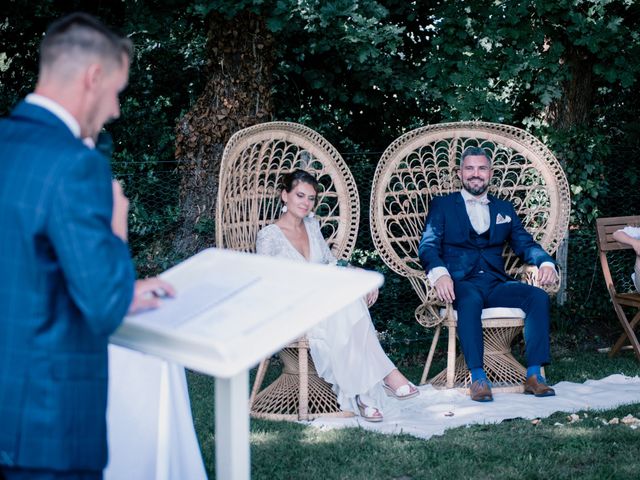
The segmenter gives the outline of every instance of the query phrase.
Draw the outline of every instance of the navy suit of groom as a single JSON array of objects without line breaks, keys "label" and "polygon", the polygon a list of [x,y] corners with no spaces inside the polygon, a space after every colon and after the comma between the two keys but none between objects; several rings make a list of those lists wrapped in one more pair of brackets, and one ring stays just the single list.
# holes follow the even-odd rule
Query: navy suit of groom
[{"label": "navy suit of groom", "polygon": [[102,471],[107,459],[106,437],[107,351],[108,337],[120,324],[132,299],[135,277],[127,245],[111,232],[112,201],[111,171],[108,161],[96,151],[86,147],[56,115],[37,105],[21,102],[7,119],[0,122],[0,309],[0,467],[65,471],[83,470]]},{"label": "navy suit of groom", "polygon": [[511,203],[488,195],[490,220],[489,229],[480,235],[475,231],[470,221],[462,194],[459,192],[432,199],[419,247],[419,258],[426,273],[437,267],[446,267],[453,281],[455,296],[454,306],[458,316],[458,334],[468,369],[483,367],[483,344],[481,318],[482,308],[500,307],[521,308],[526,314],[524,334],[526,345],[526,356],[528,365],[546,365],[549,361],[549,297],[543,290],[514,280],[505,272],[502,254],[505,243],[509,244],[515,253],[526,263],[539,266],[544,262],[554,262],[551,258],[524,228]]}]

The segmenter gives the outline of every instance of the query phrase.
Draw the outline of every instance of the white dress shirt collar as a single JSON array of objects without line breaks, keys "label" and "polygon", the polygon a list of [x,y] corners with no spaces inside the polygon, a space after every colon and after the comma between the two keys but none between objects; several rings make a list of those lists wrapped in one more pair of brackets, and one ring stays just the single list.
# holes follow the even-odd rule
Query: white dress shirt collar
[{"label": "white dress shirt collar", "polygon": [[460,192],[465,202],[470,200],[472,201],[476,201],[483,205],[486,204],[490,203],[490,200],[488,199],[487,192],[486,192],[482,195],[479,197],[473,195],[463,188]]},{"label": "white dress shirt collar", "polygon": [[80,126],[76,119],[63,107],[60,104],[49,98],[35,93],[31,93],[26,96],[25,101],[31,104],[36,105],[47,110],[61,120],[69,129],[76,138],[80,138],[81,131]]}]

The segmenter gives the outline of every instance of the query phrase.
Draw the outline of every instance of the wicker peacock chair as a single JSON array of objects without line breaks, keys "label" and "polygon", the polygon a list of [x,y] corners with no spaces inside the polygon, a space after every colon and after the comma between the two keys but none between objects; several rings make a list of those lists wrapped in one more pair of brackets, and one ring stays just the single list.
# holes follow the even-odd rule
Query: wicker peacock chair
[{"label": "wicker peacock chair", "polygon": [[[359,221],[359,199],[354,178],[336,149],[317,132],[298,124],[286,122],[271,122],[249,127],[234,134],[227,144],[222,157],[216,216],[216,242],[218,247],[254,253],[258,230],[278,219],[281,207],[279,186],[283,175],[297,168],[306,170],[317,178],[321,189],[318,193],[316,212],[323,233],[334,255],[340,259],[348,259],[354,249]],[[265,389],[260,390],[270,360],[264,360],[259,366],[250,399],[250,414],[257,418],[288,420],[308,420],[321,416],[351,416],[351,413],[341,411],[330,385],[318,376],[308,351],[309,347],[307,338],[302,338],[283,349],[279,354],[283,365],[283,373]]]},{"label": "wicker peacock chair", "polygon": [[[408,278],[421,303],[415,311],[416,320],[425,327],[436,327],[421,382],[426,382],[442,324],[449,328],[447,369],[428,382],[437,387],[457,388],[467,392],[471,378],[461,354],[456,360],[456,314],[438,300],[435,291],[428,283],[418,257],[418,247],[431,198],[457,191],[461,188],[456,172],[461,152],[468,146],[480,146],[492,160],[493,176],[489,192],[498,197],[512,201],[525,227],[548,253],[554,254],[568,231],[570,199],[567,179],[558,161],[545,145],[525,131],[511,126],[480,122],[460,122],[426,126],[409,132],[395,140],[384,152],[377,166],[372,187],[370,210],[370,222],[373,241],[383,260],[395,272]],[[495,391],[522,391],[527,370],[511,355],[511,342],[524,326],[524,314],[520,309],[484,309],[482,319],[485,347],[484,365]],[[524,266],[511,250],[505,248],[506,271],[513,275],[521,273],[531,283],[535,267]]]}]

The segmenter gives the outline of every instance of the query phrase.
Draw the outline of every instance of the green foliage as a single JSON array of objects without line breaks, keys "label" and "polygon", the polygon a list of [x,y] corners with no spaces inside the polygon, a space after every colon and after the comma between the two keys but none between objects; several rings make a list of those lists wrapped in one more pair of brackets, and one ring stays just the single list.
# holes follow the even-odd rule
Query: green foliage
[{"label": "green foliage", "polygon": [[575,226],[593,226],[596,218],[601,216],[598,206],[602,198],[606,198],[608,191],[608,181],[605,175],[605,163],[611,154],[610,137],[601,131],[594,130],[586,127],[579,127],[569,131],[555,130],[549,130],[542,134],[549,146],[561,163],[570,183],[572,205],[571,224]]},{"label": "green foliage", "polygon": [[115,138],[115,151],[112,163],[115,175],[123,181],[126,193],[131,199],[130,242],[140,276],[159,273],[179,261],[169,247],[179,215],[178,200],[180,178],[175,169],[175,128],[178,120],[197,97],[205,80],[201,74],[206,64],[204,25],[201,18],[189,10],[180,9],[184,2],[174,1],[128,1],[123,29],[135,43],[135,57],[131,67],[129,86],[121,98],[121,119],[106,127]]},{"label": "green foliage", "polygon": [[[368,196],[376,163],[383,149],[396,137],[412,128],[437,122],[475,119],[520,125],[543,139],[559,158],[568,175],[572,196],[569,303],[557,313],[560,322],[605,316],[608,308],[596,266],[593,221],[598,215],[632,213],[636,205],[640,170],[631,168],[640,139],[638,80],[640,73],[640,4],[627,0],[530,0],[520,1],[469,0],[453,2],[408,2],[401,0],[191,0],[137,0],[129,2],[97,3],[7,0],[0,21],[0,112],[5,115],[36,83],[38,42],[51,20],[78,8],[95,14],[131,37],[137,47],[129,84],[122,97],[122,118],[107,127],[115,141],[113,168],[132,201],[131,243],[140,274],[155,273],[177,261],[170,247],[178,211],[179,176],[174,159],[175,127],[179,118],[191,108],[207,80],[208,64],[217,60],[206,48],[207,18],[214,10],[232,17],[247,9],[264,16],[275,38],[273,92],[277,119],[298,121],[322,133],[343,153],[357,181],[361,197],[362,222],[354,262],[384,272],[387,281],[371,314],[394,358],[406,359],[424,349],[424,331],[413,319],[416,298],[406,280],[392,274],[375,253],[368,234]],[[204,223],[197,234],[210,233],[216,226]],[[565,117],[574,119],[565,125],[558,121]],[[581,108],[585,115],[570,116]]]},{"label": "green foliage", "polygon": [[389,11],[379,1],[359,2],[348,0],[331,2],[308,1],[288,3],[286,22],[276,20],[269,23],[278,35],[280,41],[276,54],[279,65],[275,73],[274,94],[279,116],[297,121],[306,118],[331,138],[338,136],[340,143],[352,136],[358,144],[363,135],[370,137],[371,128],[387,129],[392,123],[396,129],[399,118],[388,114],[393,110],[397,112],[404,108],[397,95],[406,89],[406,79],[412,79],[401,57],[404,28],[391,20]]}]

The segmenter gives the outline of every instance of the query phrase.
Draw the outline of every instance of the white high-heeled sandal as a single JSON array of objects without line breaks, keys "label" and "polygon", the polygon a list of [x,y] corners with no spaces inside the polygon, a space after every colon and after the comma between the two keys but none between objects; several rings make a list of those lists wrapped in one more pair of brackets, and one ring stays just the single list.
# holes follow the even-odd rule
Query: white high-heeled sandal
[{"label": "white high-heeled sandal", "polygon": [[406,400],[418,396],[420,392],[415,385],[410,382],[397,388],[395,390],[384,382],[383,383],[383,387],[387,396],[392,397],[398,400]]},{"label": "white high-heeled sandal", "polygon": [[355,398],[358,409],[361,417],[365,420],[371,422],[379,422],[383,421],[383,414],[377,407],[365,405],[360,399],[360,395],[356,395]]}]

